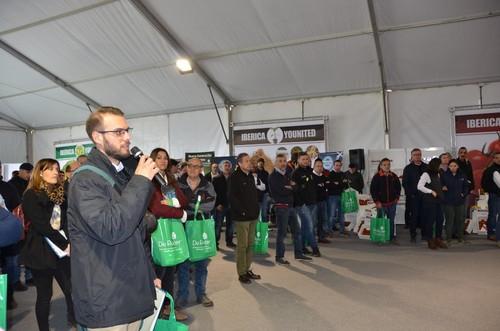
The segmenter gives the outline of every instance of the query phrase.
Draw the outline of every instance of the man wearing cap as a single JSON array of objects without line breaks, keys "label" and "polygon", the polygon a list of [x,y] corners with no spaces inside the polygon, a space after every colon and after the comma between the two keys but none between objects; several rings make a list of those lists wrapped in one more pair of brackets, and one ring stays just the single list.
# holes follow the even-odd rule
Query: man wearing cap
[{"label": "man wearing cap", "polygon": [[9,182],[11,184],[15,187],[18,193],[19,197],[21,197],[21,199],[28,185],[29,180],[33,169],[33,165],[30,163],[22,163],[19,169],[19,173],[18,176],[12,178]]}]

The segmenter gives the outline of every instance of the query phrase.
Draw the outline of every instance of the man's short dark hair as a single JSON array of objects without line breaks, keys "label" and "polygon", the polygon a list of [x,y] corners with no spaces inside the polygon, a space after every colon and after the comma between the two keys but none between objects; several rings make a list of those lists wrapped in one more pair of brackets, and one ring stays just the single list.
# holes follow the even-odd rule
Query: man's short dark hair
[{"label": "man's short dark hair", "polygon": [[421,152],[421,149],[419,148],[415,148],[411,150],[411,154],[413,154],[413,153],[418,151]]},{"label": "man's short dark hair", "polygon": [[99,108],[91,114],[88,118],[86,122],[86,132],[89,137],[93,142],[92,132],[98,130],[102,130],[101,123],[102,125],[103,115],[109,114],[117,116],[124,116],[124,114],[119,108],[106,106]]},{"label": "man's short dark hair", "polygon": [[310,156],[306,153],[308,152],[299,152],[298,154],[298,158],[302,157],[303,156]]},{"label": "man's short dark hair", "polygon": [[342,161],[340,160],[336,160],[335,159],[334,164],[337,163],[342,163]]},{"label": "man's short dark hair", "polygon": [[249,156],[249,154],[247,153],[240,153],[239,155],[238,153],[237,159],[237,163],[241,163],[242,159],[247,156]]},{"label": "man's short dark hair", "polygon": [[316,160],[315,158],[314,165],[316,162],[320,162],[323,163],[323,160],[321,158],[317,158]]},{"label": "man's short dark hair", "polygon": [[359,166],[355,163],[350,163],[348,167],[350,168],[354,168],[357,169],[358,167]]},{"label": "man's short dark hair", "polygon": [[462,150],[466,150],[468,149],[464,146],[463,146],[459,148],[458,151]]}]

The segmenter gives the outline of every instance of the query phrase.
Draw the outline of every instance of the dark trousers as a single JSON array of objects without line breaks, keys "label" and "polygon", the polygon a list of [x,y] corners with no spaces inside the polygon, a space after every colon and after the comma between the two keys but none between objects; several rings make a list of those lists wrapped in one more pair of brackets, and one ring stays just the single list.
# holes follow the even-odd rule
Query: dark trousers
[{"label": "dark trousers", "polygon": [[290,207],[275,207],[277,227],[276,250],[276,259],[283,258],[285,253],[285,245],[284,241],[286,236],[288,227],[290,227],[293,237],[294,248],[294,252],[296,257],[302,255],[302,250],[303,248],[302,243],[301,228],[297,216],[295,209]]},{"label": "dark trousers", "polygon": [[407,204],[409,204],[411,214],[409,228],[410,226],[410,232],[411,238],[416,238],[417,232],[417,227],[421,227],[423,233],[425,227],[422,220],[424,215],[423,214],[423,205],[422,196],[418,194],[410,196],[407,196]]},{"label": "dark trousers", "polygon": [[424,230],[422,236],[424,240],[438,239],[442,239],[442,235],[443,225],[444,218],[441,204],[436,201],[430,201],[426,198],[423,202],[423,210],[424,222],[423,226]]},{"label": "dark trousers", "polygon": [[[175,274],[176,266],[168,267],[163,267],[155,265],[155,270],[157,277],[161,280],[162,288],[165,291],[174,296],[174,290]],[[166,297],[165,302],[165,304],[169,304],[169,301]]]},{"label": "dark trousers", "polygon": [[35,309],[38,326],[40,331],[49,331],[49,325],[50,303],[52,297],[53,279],[55,278],[65,297],[67,308],[67,317],[69,321],[75,321],[71,294],[70,271],[69,258],[64,258],[58,261],[56,269],[32,269],[33,278],[37,292],[36,305]]},{"label": "dark trousers", "polygon": [[226,244],[230,244],[233,243],[234,232],[234,228],[233,223],[231,219],[230,208],[224,206],[222,212],[215,209],[214,216],[215,220],[216,242],[218,246],[220,238],[222,229],[222,225],[225,217],[226,222],[226,226],[225,235]]}]

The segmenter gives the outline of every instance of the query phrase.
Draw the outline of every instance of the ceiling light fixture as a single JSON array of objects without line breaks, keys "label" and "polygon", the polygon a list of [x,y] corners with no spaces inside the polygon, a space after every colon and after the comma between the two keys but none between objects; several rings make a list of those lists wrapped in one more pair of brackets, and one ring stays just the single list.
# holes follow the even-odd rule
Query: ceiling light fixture
[{"label": "ceiling light fixture", "polygon": [[185,58],[181,58],[176,61],[176,66],[180,73],[183,74],[192,73],[193,71],[190,60],[189,60]]}]

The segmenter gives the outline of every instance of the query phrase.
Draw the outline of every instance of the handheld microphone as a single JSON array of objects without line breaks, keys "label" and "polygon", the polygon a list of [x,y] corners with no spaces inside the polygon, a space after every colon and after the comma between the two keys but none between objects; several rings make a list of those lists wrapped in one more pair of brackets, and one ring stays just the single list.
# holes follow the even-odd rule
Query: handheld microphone
[{"label": "handheld microphone", "polygon": [[[141,149],[140,149],[136,146],[134,146],[130,151],[130,152],[135,159],[139,159],[144,154]],[[161,177],[161,175],[157,173],[156,175],[155,173],[154,179],[159,183],[161,187],[166,187],[167,185],[167,184],[163,177]]]}]

